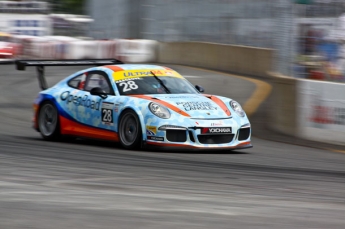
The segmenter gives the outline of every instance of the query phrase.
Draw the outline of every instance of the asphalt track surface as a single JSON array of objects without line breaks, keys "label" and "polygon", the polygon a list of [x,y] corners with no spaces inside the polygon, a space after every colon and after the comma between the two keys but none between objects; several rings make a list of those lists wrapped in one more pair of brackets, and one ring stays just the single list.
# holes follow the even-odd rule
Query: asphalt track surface
[{"label": "asphalt track surface", "polygon": [[[0,229],[50,229],[71,228],[75,229],[104,228],[227,228],[323,228],[345,228],[345,154],[307,147],[298,146],[253,138],[254,148],[240,151],[224,152],[183,152],[129,151],[111,143],[83,140],[64,142],[48,142],[41,139],[40,135],[31,128],[32,109],[31,104],[39,89],[34,69],[23,72],[15,71],[13,66],[0,66],[0,204]],[[243,79],[181,66],[170,66],[186,76],[192,83],[203,85],[208,93],[232,97],[243,104],[250,98],[255,88],[255,84]],[[82,67],[47,67],[47,78],[50,85]]]}]

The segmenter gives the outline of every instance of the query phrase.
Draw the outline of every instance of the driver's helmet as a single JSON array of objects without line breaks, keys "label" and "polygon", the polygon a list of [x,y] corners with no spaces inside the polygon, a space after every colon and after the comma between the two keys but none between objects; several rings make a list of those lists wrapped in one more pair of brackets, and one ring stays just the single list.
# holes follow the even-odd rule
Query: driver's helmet
[{"label": "driver's helmet", "polygon": [[158,83],[159,84],[154,84],[153,85],[152,84],[153,88],[155,88],[156,92],[159,93],[164,93],[165,91],[164,87],[160,86],[162,85]]},{"label": "driver's helmet", "polygon": [[[157,93],[164,93],[166,92],[164,87],[158,82],[152,85],[153,87],[154,88],[155,88]],[[162,79],[164,80],[161,80],[164,85],[166,85],[166,80]]]}]

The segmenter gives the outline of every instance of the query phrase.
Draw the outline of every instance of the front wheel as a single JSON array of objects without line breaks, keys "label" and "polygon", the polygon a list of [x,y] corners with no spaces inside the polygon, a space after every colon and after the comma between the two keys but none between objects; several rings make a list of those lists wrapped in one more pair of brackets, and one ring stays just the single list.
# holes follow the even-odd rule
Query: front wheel
[{"label": "front wheel", "polygon": [[127,149],[136,149],[140,147],[142,135],[142,130],[139,118],[135,112],[131,110],[127,110],[122,114],[120,119],[119,126],[119,136],[120,142],[123,147]]},{"label": "front wheel", "polygon": [[44,139],[49,140],[56,140],[60,137],[60,133],[59,120],[58,112],[54,104],[50,102],[46,102],[41,106],[38,117],[38,126],[41,134]]}]

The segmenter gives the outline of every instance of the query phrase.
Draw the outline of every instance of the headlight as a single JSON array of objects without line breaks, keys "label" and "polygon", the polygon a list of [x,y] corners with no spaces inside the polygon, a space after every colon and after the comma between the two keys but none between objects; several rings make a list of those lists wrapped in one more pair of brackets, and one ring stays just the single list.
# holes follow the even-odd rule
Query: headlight
[{"label": "headlight", "polygon": [[165,107],[161,105],[151,102],[148,107],[152,113],[160,118],[166,119],[170,118],[171,115],[168,109]]},{"label": "headlight", "polygon": [[230,105],[235,112],[240,116],[243,117],[245,116],[245,112],[244,111],[239,103],[233,100],[231,102],[230,100]]}]

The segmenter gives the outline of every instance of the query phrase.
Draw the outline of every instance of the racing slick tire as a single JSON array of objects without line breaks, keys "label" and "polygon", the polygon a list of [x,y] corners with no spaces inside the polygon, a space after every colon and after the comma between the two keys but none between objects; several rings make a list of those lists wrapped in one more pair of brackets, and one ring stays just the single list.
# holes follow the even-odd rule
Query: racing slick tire
[{"label": "racing slick tire", "polygon": [[127,149],[139,149],[141,144],[142,132],[140,121],[136,113],[132,110],[127,110],[123,112],[119,121],[119,129],[118,131],[119,135],[119,139],[122,146]]},{"label": "racing slick tire", "polygon": [[49,102],[44,102],[41,106],[38,116],[38,127],[41,134],[44,139],[49,140],[59,140],[61,136],[60,133],[60,128],[59,117],[58,112],[56,107],[53,103]]}]

